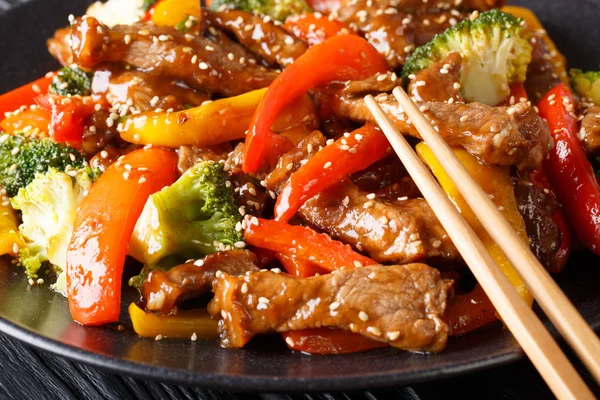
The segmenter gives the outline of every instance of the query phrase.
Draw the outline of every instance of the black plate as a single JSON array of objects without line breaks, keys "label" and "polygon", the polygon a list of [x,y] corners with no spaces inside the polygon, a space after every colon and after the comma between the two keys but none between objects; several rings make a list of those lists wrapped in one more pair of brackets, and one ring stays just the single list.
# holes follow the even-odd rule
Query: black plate
[{"label": "black plate", "polygon": [[[446,350],[438,355],[419,355],[388,349],[338,356],[311,356],[286,351],[279,336],[262,337],[243,350],[223,350],[214,342],[140,339],[129,329],[122,333],[113,328],[84,328],[72,322],[65,299],[44,287],[29,287],[23,274],[10,264],[0,265],[0,330],[30,344],[76,360],[121,373],[206,387],[238,390],[273,391],[346,390],[398,385],[448,377],[504,364],[522,358],[523,354],[510,334],[498,324],[486,331],[451,339]],[[34,0],[0,17],[0,47],[2,76],[0,92],[13,88],[58,67],[46,53],[45,40],[57,27],[66,24],[68,13],[81,14],[87,3],[68,0]],[[569,58],[573,66],[595,68],[600,62],[599,54],[591,53],[600,39],[597,23],[600,7],[596,0],[578,1],[555,1],[537,0],[525,2],[540,16],[549,32]],[[563,289],[595,329],[600,328],[599,260],[587,252],[574,256],[565,272],[556,277]],[[127,311],[123,309],[123,324],[128,328]],[[127,289],[124,294],[130,300],[136,295]],[[17,4],[27,0],[8,0]]]}]

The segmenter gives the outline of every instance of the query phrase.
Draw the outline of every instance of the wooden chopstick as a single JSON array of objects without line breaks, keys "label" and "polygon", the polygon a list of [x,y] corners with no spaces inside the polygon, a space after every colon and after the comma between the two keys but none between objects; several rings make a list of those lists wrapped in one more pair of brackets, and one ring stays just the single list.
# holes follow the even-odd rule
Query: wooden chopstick
[{"label": "wooden chopstick", "polygon": [[[505,323],[555,395],[560,399],[593,399],[594,397],[557,344],[531,309],[519,295],[507,278],[489,254],[481,241],[460,214],[429,171],[400,132],[394,126],[371,95],[367,95],[365,102],[415,183],[432,208],[437,217],[492,302]],[[415,110],[414,104],[410,101]]]},{"label": "wooden chopstick", "polygon": [[398,87],[392,92],[437,159],[442,163],[445,170],[492,239],[496,242],[523,280],[544,312],[586,366],[599,384],[600,382],[600,340],[532,252],[527,244],[516,235],[514,230],[487,195],[472,178],[444,140],[434,129],[430,123],[408,96],[405,91]]}]

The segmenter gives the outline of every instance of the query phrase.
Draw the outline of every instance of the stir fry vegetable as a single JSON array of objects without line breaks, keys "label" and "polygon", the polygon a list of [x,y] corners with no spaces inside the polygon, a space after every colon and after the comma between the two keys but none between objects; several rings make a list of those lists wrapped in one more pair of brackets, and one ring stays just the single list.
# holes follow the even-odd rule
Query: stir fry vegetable
[{"label": "stir fry vegetable", "polygon": [[[247,227],[244,233],[244,238],[249,245],[267,249],[288,256],[292,256],[302,261],[310,262],[319,267],[330,271],[334,271],[346,267],[353,267],[371,265],[375,264],[374,261],[353,251],[350,247],[316,232],[309,228],[301,226],[293,226],[283,222],[255,218],[247,219]],[[271,232],[277,232],[277,236],[273,237]]]},{"label": "stir fry vegetable", "polygon": [[172,184],[175,180],[176,156],[170,151],[152,148],[134,151],[107,169],[93,186],[81,205],[77,216],[67,254],[67,287],[70,310],[74,320],[82,325],[96,325],[118,321],[120,310],[122,273],[129,241],[137,220],[149,196],[163,187]]},{"label": "stir fry vegetable", "polygon": [[[386,72],[388,68],[386,61],[375,49],[362,38],[352,35],[339,35],[331,38],[322,43],[311,48],[277,77],[260,103],[251,121],[249,132],[245,142],[243,167],[245,172],[255,172],[260,168],[262,159],[268,142],[268,134],[271,126],[276,117],[285,106],[312,88],[316,86],[336,80],[359,79],[364,79],[376,73]],[[325,59],[329,60],[326,65],[321,62]]]},{"label": "stir fry vegetable", "polygon": [[[516,290],[530,306],[533,302],[533,297],[498,245],[493,241],[481,224],[439,162],[425,143],[419,143],[417,147],[417,152],[422,160],[426,163],[438,180],[440,184],[469,224],[481,240]],[[517,233],[527,243],[528,239],[521,216],[518,211],[515,197],[508,169],[496,166],[484,166],[474,157],[463,150],[454,150],[455,154],[473,178],[488,195]]]},{"label": "stir fry vegetable", "polygon": [[577,118],[574,112],[575,101],[569,88],[564,84],[560,84],[549,92],[540,102],[539,106],[540,114],[548,123],[555,142],[554,148],[550,151],[549,158],[544,161],[544,166],[549,175],[550,181],[558,196],[571,223],[579,238],[585,246],[596,254],[600,256],[600,188],[592,167],[577,137]]},{"label": "stir fry vegetable", "polygon": [[205,309],[201,310],[178,311],[177,314],[167,316],[159,314],[145,312],[134,303],[131,303],[128,309],[134,330],[139,336],[151,338],[161,337],[193,339],[209,339],[218,337],[218,325],[216,320],[212,319]]},{"label": "stir fry vegetable", "polygon": [[286,222],[294,215],[304,202],[352,173],[365,169],[375,162],[382,159],[390,153],[391,148],[384,134],[372,125],[368,124],[339,139],[333,144],[326,147],[320,151],[298,170],[292,174],[286,185],[282,190],[275,207],[275,219]]},{"label": "stir fry vegetable", "polygon": [[48,75],[23,86],[13,90],[0,96],[0,120],[4,118],[6,113],[11,113],[25,106],[26,107],[35,104],[35,98],[40,95],[46,93],[53,79],[53,74],[49,73]]}]

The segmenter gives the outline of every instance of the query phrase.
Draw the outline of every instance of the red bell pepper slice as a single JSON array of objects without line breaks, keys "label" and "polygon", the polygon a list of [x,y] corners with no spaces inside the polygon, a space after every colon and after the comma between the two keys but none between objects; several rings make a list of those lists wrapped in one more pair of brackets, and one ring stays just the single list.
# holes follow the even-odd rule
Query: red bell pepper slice
[{"label": "red bell pepper slice", "polygon": [[543,163],[546,172],[561,204],[575,231],[585,246],[597,255],[600,255],[600,187],[596,179],[593,168],[589,161],[577,136],[577,118],[573,111],[575,103],[571,90],[562,82],[549,91],[539,104],[539,114],[548,122],[555,144],[548,157]]},{"label": "red bell pepper slice", "polygon": [[257,218],[246,219],[247,224],[244,235],[247,244],[253,246],[267,249],[288,256],[293,256],[300,260],[309,262],[328,271],[332,271],[347,267],[363,266],[376,264],[376,262],[355,252],[351,247],[333,239],[326,235],[318,233],[307,227],[295,225],[295,226],[282,222]]},{"label": "red bell pepper slice", "polygon": [[294,331],[287,332],[283,334],[284,339],[289,348],[293,350],[316,354],[328,355],[333,354],[341,354],[361,351],[385,347],[389,347],[386,343],[374,341],[368,338],[356,333],[335,329],[322,328],[318,329],[314,329]]},{"label": "red bell pepper slice", "polygon": [[339,139],[332,144],[325,147],[312,157],[292,175],[280,193],[275,206],[275,220],[288,222],[298,210],[306,201],[325,189],[341,180],[348,175],[366,168],[375,162],[380,160],[389,155],[391,148],[387,139],[381,131],[370,124],[366,125]]},{"label": "red bell pepper slice", "polygon": [[122,272],[130,238],[138,218],[149,196],[153,193],[174,182],[176,178],[177,158],[175,153],[164,149],[152,148],[137,150],[127,155],[120,161],[108,167],[92,187],[88,196],[83,200],[78,213],[67,254],[67,290],[71,315],[75,321],[84,325],[97,325],[117,321],[119,317],[120,307]]},{"label": "red bell pepper slice", "polygon": [[315,87],[335,80],[364,79],[377,73],[382,73],[388,71],[388,65],[384,57],[380,54],[364,39],[355,35],[339,35],[331,38],[322,43],[312,47],[287,68],[273,81],[254,114],[245,142],[243,170],[247,173],[258,171],[263,160],[271,127],[276,117],[284,107],[309,90]]},{"label": "red bell pepper slice", "polygon": [[351,33],[351,29],[345,24],[339,21],[331,20],[326,16],[319,16],[313,13],[304,13],[299,15],[293,16],[287,19],[283,27],[295,36],[305,41],[311,46],[321,43],[325,40],[334,36]]},{"label": "red bell pepper slice", "polygon": [[48,74],[48,76],[43,77],[18,88],[4,94],[0,96],[0,119],[5,118],[5,113],[14,111],[18,109],[22,106],[29,106],[35,104],[35,98],[40,95],[47,93],[49,85],[51,84],[53,78],[53,74]]},{"label": "red bell pepper slice", "polygon": [[456,336],[469,332],[482,327],[497,320],[498,318],[493,305],[479,284],[478,283],[471,292],[456,296],[448,301],[446,312],[444,313],[443,320],[450,326],[450,336]]},{"label": "red bell pepper slice", "polygon": [[88,96],[83,97],[79,96],[66,97],[54,94],[47,94],[36,99],[37,103],[43,108],[51,112],[50,134],[55,142],[66,142],[74,144],[81,142],[84,128],[84,123],[94,112],[98,103],[101,107],[107,106],[106,100],[99,98],[98,99]]}]

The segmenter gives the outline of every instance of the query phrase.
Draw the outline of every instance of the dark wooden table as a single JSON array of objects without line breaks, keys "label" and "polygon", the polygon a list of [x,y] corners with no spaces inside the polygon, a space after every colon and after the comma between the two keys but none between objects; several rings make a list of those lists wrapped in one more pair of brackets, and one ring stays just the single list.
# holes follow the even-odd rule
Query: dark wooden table
[{"label": "dark wooden table", "polygon": [[[425,400],[447,398],[498,400],[503,399],[553,399],[552,394],[533,367],[527,360],[492,370],[443,381],[425,383],[399,388],[348,393],[272,394],[254,394],[207,390],[195,387],[185,387],[163,382],[143,380],[128,376],[119,375],[70,361],[62,357],[32,348],[0,333],[0,399],[62,399],[102,399],[119,400],[138,399],[185,400],[200,399],[205,400],[245,398],[271,400],[385,400],[390,399]],[[575,363],[591,386],[590,375],[583,371],[580,364]],[[600,388],[593,385],[596,395],[600,397]]]}]

